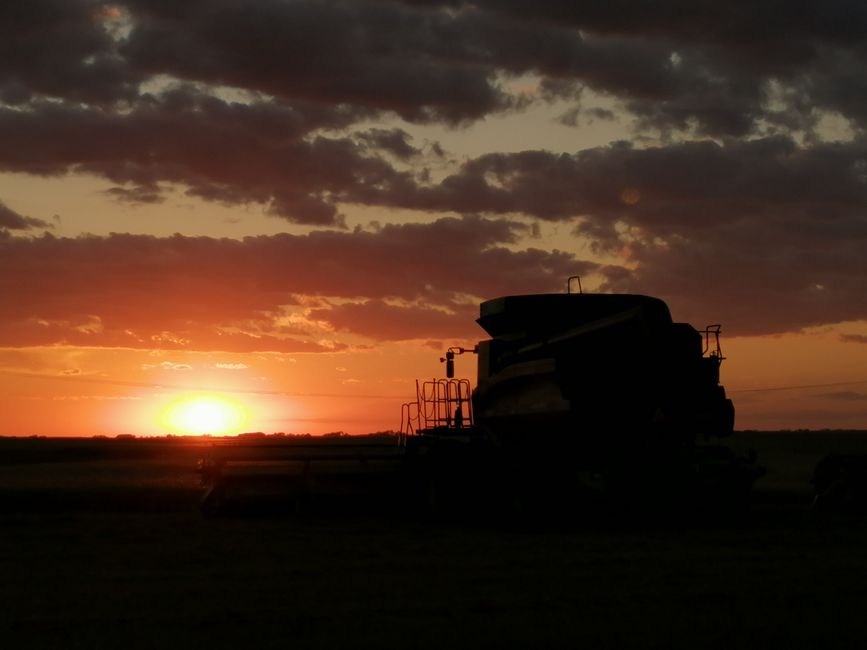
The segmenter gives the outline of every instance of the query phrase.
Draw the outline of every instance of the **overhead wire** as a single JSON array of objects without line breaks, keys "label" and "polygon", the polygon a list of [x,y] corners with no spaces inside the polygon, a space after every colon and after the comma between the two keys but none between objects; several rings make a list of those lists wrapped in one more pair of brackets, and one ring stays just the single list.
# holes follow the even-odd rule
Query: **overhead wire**
[{"label": "overhead wire", "polygon": [[792,390],[809,389],[827,388],[867,384],[867,379],[863,380],[859,380],[839,382],[834,382],[818,384],[809,384],[763,387],[740,389],[727,389],[727,393],[771,392]]}]

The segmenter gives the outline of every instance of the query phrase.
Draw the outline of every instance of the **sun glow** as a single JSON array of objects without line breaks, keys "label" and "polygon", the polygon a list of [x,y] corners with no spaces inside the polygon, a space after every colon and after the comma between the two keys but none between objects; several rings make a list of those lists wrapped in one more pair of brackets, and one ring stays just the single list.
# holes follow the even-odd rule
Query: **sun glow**
[{"label": "sun glow", "polygon": [[187,395],[174,400],[162,410],[158,418],[161,425],[173,433],[200,435],[222,435],[239,433],[247,423],[249,416],[247,408],[234,400],[223,396],[207,394],[205,395]]}]

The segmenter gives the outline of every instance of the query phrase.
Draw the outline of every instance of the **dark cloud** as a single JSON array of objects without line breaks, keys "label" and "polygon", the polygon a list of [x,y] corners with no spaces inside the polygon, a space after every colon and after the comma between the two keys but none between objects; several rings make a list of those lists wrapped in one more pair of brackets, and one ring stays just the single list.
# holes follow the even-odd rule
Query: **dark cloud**
[{"label": "dark cloud", "polygon": [[[488,296],[515,291],[525,292],[555,290],[570,272],[589,272],[594,266],[564,254],[538,251],[512,252],[502,246],[514,241],[523,228],[511,222],[474,219],[442,219],[430,224],[388,225],[375,232],[315,232],[305,236],[279,235],[232,240],[175,236],[167,239],[134,235],[90,236],[73,239],[50,237],[0,239],[0,346],[64,343],[79,345],[205,350],[258,351],[310,351],[335,349],[329,333],[312,325],[285,321],[283,307],[313,305],[317,320],[329,322],[337,329],[378,339],[408,338],[417,326],[419,337],[449,337],[473,327],[465,296]],[[311,303],[311,295],[343,299],[327,310],[322,301]],[[409,307],[392,307],[383,301],[397,301]],[[364,302],[356,307],[346,302]]]},{"label": "dark cloud", "polygon": [[543,79],[542,97],[568,97],[586,87],[616,99],[639,117],[644,125],[664,130],[686,129],[717,136],[814,126],[817,109],[835,111],[863,126],[865,117],[861,71],[867,62],[863,44],[867,31],[867,10],[852,0],[821,2],[713,3],[708,1],[608,2],[391,2],[383,0],[266,0],[252,5],[234,0],[197,0],[181,3],[128,0],[106,5],[85,0],[13,0],[4,4],[0,35],[0,92],[9,102],[20,103],[47,96],[104,107],[137,101],[138,84],[161,74],[195,83],[237,87],[292,103],[301,101],[396,113],[409,120],[463,123],[523,104],[501,81],[511,75],[534,73]]},{"label": "dark cloud", "polygon": [[[407,3],[378,0],[266,0],[253,6],[233,0],[197,0],[181,3],[128,0],[109,5],[83,0],[12,1],[5,4],[0,63],[0,89],[17,108],[0,114],[6,170],[54,174],[72,168],[98,173],[118,182],[118,198],[155,201],[157,182],[180,183],[197,196],[221,202],[269,202],[274,213],[305,223],[340,223],[336,203],[343,200],[395,202],[388,197],[410,181],[381,159],[380,153],[407,161],[417,152],[401,130],[372,129],[355,140],[314,137],[318,129],[343,130],[365,119],[396,113],[410,120],[463,123],[527,103],[502,83],[510,76],[533,72],[542,79],[536,99],[572,98],[576,105],[560,119],[571,124],[613,117],[609,109],[580,105],[581,90],[587,87],[613,99],[640,118],[640,124],[666,132],[683,129],[722,138],[774,131],[815,130],[822,109],[839,113],[857,127],[864,124],[865,19],[862,5],[841,0],[824,3],[688,3],[681,0],[643,3],[481,2]],[[156,96],[140,92],[141,81],[182,78],[188,86]],[[209,96],[215,85],[246,91],[244,103],[228,103]]]},{"label": "dark cloud", "polygon": [[546,220],[577,220],[579,236],[591,239],[599,252],[619,253],[634,270],[628,273],[621,266],[606,269],[608,289],[658,294],[672,299],[685,317],[701,322],[723,318],[734,333],[751,334],[797,330],[811,325],[867,318],[867,263],[862,251],[867,249],[867,185],[864,173],[867,145],[864,141],[803,147],[785,137],[743,141],[732,140],[723,145],[707,141],[640,149],[622,143],[566,155],[540,151],[511,154],[490,154],[468,161],[459,172],[435,187],[420,189],[410,200],[420,207],[494,213],[522,212]]},{"label": "dark cloud", "polygon": [[23,104],[40,95],[102,106],[134,98],[136,85],[141,81],[126,62],[116,56],[114,42],[105,28],[105,16],[100,3],[84,0],[10,0],[0,5],[0,100],[14,104]]},{"label": "dark cloud", "polygon": [[406,174],[397,173],[387,162],[368,154],[349,138],[307,137],[313,129],[346,127],[358,115],[340,107],[279,106],[271,103],[246,104],[225,102],[185,88],[143,102],[134,110],[123,113],[110,113],[48,103],[37,104],[27,111],[0,108],[0,138],[5,144],[0,154],[0,169],[46,175],[78,171],[96,173],[116,183],[133,185],[109,190],[120,199],[151,202],[159,200],[159,183],[172,183],[185,186],[190,194],[225,203],[261,202],[269,205],[273,213],[302,223],[337,224],[336,202],[346,196],[365,193],[368,186],[382,189],[405,182]]},{"label": "dark cloud", "polygon": [[509,103],[492,78],[495,68],[463,60],[455,48],[461,49],[460,19],[441,12],[417,12],[391,3],[336,1],[258,2],[255,7],[240,2],[203,0],[182,5],[147,1],[125,3],[133,12],[135,26],[122,51],[132,67],[146,74],[168,74],[185,79],[254,89],[280,98],[303,99],[328,104],[347,104],[394,112],[414,121],[442,120],[454,122],[478,118]]},{"label": "dark cloud", "polygon": [[131,188],[121,187],[112,187],[105,191],[106,194],[118,200],[126,203],[137,204],[159,203],[163,202],[164,198],[158,186],[154,185],[137,185]]},{"label": "dark cloud", "polygon": [[867,141],[802,147],[789,138],[777,137],[745,141],[731,140],[722,145],[708,140],[657,147],[637,148],[625,142],[584,150],[572,155],[538,151],[484,155],[466,162],[459,171],[434,187],[420,189],[412,199],[422,207],[481,212],[520,212],[544,219],[558,220],[581,216],[589,222],[621,220],[653,230],[655,236],[709,227],[720,220],[727,223],[761,214],[782,213],[807,217],[859,217],[867,203]]},{"label": "dark cloud", "polygon": [[53,228],[51,224],[42,220],[21,215],[10,208],[0,201],[0,229],[19,230],[26,230],[34,228]]},{"label": "dark cloud", "polygon": [[[625,0],[596,0],[580,3],[526,0],[482,0],[460,4],[535,24],[536,29],[580,29],[593,53],[586,68],[571,65],[551,74],[577,78],[593,88],[619,98],[648,125],[663,129],[693,127],[707,134],[740,136],[770,123],[785,127],[806,127],[814,121],[816,108],[837,111],[864,127],[865,105],[857,100],[864,81],[857,72],[867,65],[867,53],[863,46],[867,32],[867,7],[856,0],[833,0],[821,3],[778,0],[760,3],[676,0],[636,3]],[[780,90],[789,101],[783,110],[775,104],[774,90]]]},{"label": "dark cloud", "polygon": [[[323,226],[342,226],[341,204],[465,214],[510,215],[566,222],[599,253],[622,256],[624,263],[603,268],[606,289],[662,294],[689,320],[725,320],[733,332],[759,334],[866,317],[867,163],[865,88],[867,8],[855,0],[743,2],[508,1],[268,0],[251,4],[232,0],[122,0],[111,5],[85,0],[10,0],[0,10],[0,170],[42,175],[90,172],[111,181],[110,196],[130,202],[157,202],[169,186],[224,204],[257,203],[288,221]],[[350,297],[366,304],[331,308],[331,325],[345,327],[350,313],[369,323],[395,309],[395,337],[460,305],[457,286],[478,297],[535,288],[577,271],[570,255],[531,250],[515,253],[502,245],[533,234],[505,222],[465,219],[363,232],[315,233],[304,239],[256,239],[240,244],[190,239],[19,240],[7,231],[46,226],[3,207],[0,211],[0,243],[11,254],[33,248],[18,260],[25,275],[4,261],[8,273],[35,294],[45,292],[38,312],[0,311],[18,320],[34,318],[90,336],[86,318],[99,315],[105,341],[136,317],[168,331],[184,331],[183,322],[256,323],[291,293]],[[576,125],[632,113],[640,131],[659,130],[669,144],[643,148],[620,142],[571,154],[536,151],[490,153],[467,160],[436,182],[406,130],[385,126],[392,117],[459,127],[533,102],[571,101],[560,121]],[[114,284],[100,279],[113,248],[141,261]],[[846,143],[823,143],[821,119],[833,114],[855,135]],[[121,297],[172,286],[158,314]],[[209,307],[186,299],[217,281],[234,288]],[[210,259],[232,260],[207,277],[176,260],[188,257],[208,266]],[[76,272],[30,263],[55,255],[81,267]],[[607,99],[618,111],[582,104],[588,89]],[[527,72],[540,82],[522,94],[510,84]],[[172,282],[150,270],[164,263],[180,281]],[[68,300],[51,288],[72,281]],[[279,271],[292,278],[292,288],[275,280]],[[229,277],[228,267],[246,270],[238,279]],[[438,144],[422,146],[445,159]],[[106,292],[78,290],[89,282]]]},{"label": "dark cloud", "polygon": [[410,144],[411,136],[405,131],[401,129],[380,129],[371,129],[358,135],[361,140],[370,145],[373,149],[383,151],[389,153],[402,160],[407,160],[412,158],[421,154],[421,150],[415,147]]}]

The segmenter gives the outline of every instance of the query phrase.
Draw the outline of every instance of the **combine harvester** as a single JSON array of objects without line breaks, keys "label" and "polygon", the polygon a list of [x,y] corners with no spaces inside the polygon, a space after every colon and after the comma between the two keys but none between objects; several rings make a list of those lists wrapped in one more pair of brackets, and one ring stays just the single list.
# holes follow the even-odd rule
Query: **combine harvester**
[{"label": "combine harvester", "polygon": [[[717,324],[700,331],[687,324],[673,322],[667,304],[656,298],[638,295],[566,293],[560,294],[515,295],[482,302],[477,322],[491,337],[471,349],[451,348],[445,354],[446,378],[418,383],[416,400],[403,406],[401,430],[396,436],[345,437],[302,442],[218,443],[200,465],[205,492],[202,509],[209,514],[221,509],[236,494],[258,485],[281,486],[301,504],[332,496],[367,495],[413,511],[494,513],[578,510],[585,505],[660,507],[743,503],[762,470],[751,457],[740,457],[720,441],[733,433],[734,409],[718,379],[722,357]],[[474,391],[467,379],[454,379],[455,358],[466,353],[477,354],[478,374]]]}]

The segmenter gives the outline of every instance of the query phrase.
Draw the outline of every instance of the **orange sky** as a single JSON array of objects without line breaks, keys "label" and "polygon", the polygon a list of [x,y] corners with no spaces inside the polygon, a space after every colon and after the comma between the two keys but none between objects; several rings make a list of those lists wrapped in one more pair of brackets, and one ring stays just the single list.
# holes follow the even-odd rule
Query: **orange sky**
[{"label": "orange sky", "polygon": [[[665,298],[676,321],[723,324],[723,380],[738,409],[737,428],[867,428],[867,116],[851,75],[867,62],[845,25],[862,25],[833,2],[811,9],[746,5],[735,21],[724,7],[595,6],[578,11],[558,2],[403,2],[388,0],[261,2],[253,12],[242,2],[163,4],[128,0],[113,3],[37,0],[0,8],[0,408],[0,435],[89,435],[190,433],[167,421],[167,406],[192,396],[221,395],[244,412],[227,431],[364,432],[398,428],[401,403],[414,397],[414,381],[442,373],[438,357],[450,345],[471,345],[484,335],[474,322],[479,301],[506,294],[564,291],[566,277],[580,273],[585,291],[634,292]],[[474,359],[460,359],[459,372],[473,378]]]},{"label": "orange sky", "polygon": [[[238,431],[313,433],[340,431],[356,433],[397,429],[400,423],[400,404],[414,397],[414,379],[439,377],[442,369],[436,350],[414,342],[376,346],[364,351],[292,355],[171,352],[69,348],[34,348],[15,351],[22,369],[26,359],[43,370],[9,370],[0,375],[0,407],[4,412],[5,435],[114,435],[120,433],[147,435],[187,432],[169,427],[160,419],[168,403],[183,397],[205,394],[226,396],[249,409],[249,417]],[[722,339],[727,358],[722,367],[723,380],[738,409],[737,427],[763,429],[861,427],[864,415],[862,401],[857,397],[867,386],[863,373],[867,357],[852,355],[852,347],[840,343],[833,332],[781,336]],[[458,358],[458,373],[474,378],[474,357]]]}]

